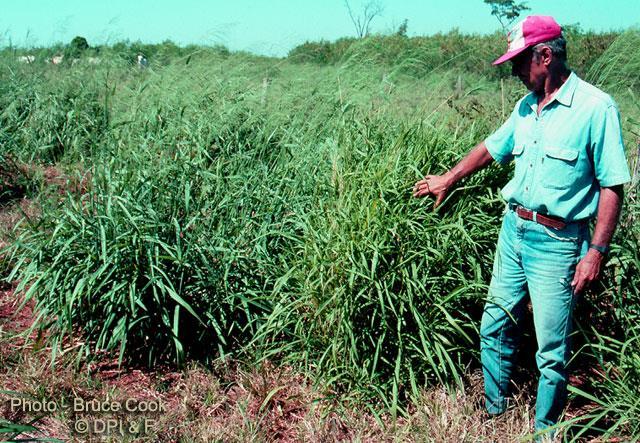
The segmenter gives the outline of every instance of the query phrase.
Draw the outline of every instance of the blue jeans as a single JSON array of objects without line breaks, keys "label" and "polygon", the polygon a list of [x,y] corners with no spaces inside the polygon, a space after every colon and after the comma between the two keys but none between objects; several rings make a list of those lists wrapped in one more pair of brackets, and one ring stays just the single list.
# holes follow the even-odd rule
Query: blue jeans
[{"label": "blue jeans", "polygon": [[527,301],[531,300],[537,344],[536,362],[540,373],[536,405],[535,430],[540,431],[557,423],[566,401],[568,373],[566,368],[570,355],[570,336],[572,325],[572,315],[575,299],[571,285],[577,263],[587,250],[589,241],[589,231],[587,223],[573,223],[559,231],[519,217],[509,208],[504,217],[497,248],[488,297],[481,323],[481,355],[485,384],[486,406],[489,414],[499,414],[505,411],[510,377],[514,368],[514,360],[519,340],[518,326],[526,309]]}]

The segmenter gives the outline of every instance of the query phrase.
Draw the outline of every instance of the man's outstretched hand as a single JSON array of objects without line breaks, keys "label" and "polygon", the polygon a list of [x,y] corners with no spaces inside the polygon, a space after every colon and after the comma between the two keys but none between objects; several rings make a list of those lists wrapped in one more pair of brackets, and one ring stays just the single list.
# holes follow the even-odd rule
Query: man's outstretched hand
[{"label": "man's outstretched hand", "polygon": [[421,180],[415,183],[413,191],[413,196],[417,198],[421,197],[430,196],[435,197],[435,201],[434,208],[437,208],[444,200],[447,195],[452,184],[451,175],[448,173],[443,175],[428,175]]},{"label": "man's outstretched hand", "polygon": [[415,197],[433,196],[435,199],[434,210],[443,202],[452,186],[458,181],[487,166],[494,160],[489,152],[484,142],[480,142],[476,147],[467,154],[459,163],[446,173],[442,175],[428,175],[423,179],[415,183],[413,195]]}]

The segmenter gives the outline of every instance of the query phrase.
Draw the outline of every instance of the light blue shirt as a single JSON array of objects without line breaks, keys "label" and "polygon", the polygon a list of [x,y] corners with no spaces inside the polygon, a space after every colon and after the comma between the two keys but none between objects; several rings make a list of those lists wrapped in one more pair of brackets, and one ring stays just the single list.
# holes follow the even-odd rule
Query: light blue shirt
[{"label": "light blue shirt", "polygon": [[508,120],[495,132],[485,140],[486,147],[493,158],[503,164],[515,159],[515,171],[512,179],[501,192],[505,200],[542,213],[560,217],[570,222],[595,217],[597,210],[600,188],[629,183],[630,177],[622,137],[619,112],[617,106],[610,96],[579,78],[573,72],[558,91],[553,99],[537,114],[538,105],[536,95],[531,93],[522,98],[516,105]]}]

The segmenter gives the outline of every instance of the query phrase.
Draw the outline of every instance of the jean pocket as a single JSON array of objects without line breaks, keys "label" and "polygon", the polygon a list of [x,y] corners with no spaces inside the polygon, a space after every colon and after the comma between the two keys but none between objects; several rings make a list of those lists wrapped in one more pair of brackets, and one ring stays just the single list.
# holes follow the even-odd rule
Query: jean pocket
[{"label": "jean pocket", "polygon": [[579,241],[580,237],[579,230],[566,228],[562,230],[557,230],[540,225],[548,236],[556,240],[564,242],[572,243],[577,245]]}]

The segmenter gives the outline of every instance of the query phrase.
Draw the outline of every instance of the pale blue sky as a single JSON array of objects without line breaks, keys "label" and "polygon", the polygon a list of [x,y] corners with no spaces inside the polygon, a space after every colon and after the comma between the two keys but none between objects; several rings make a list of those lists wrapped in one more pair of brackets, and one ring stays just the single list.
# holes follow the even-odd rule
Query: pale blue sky
[{"label": "pale blue sky", "polygon": [[[223,44],[233,50],[245,50],[261,54],[283,56],[291,48],[307,40],[332,40],[344,36],[354,36],[355,32],[346,10],[344,0],[187,0],[175,1],[151,0],[0,0],[0,46],[6,46],[9,42],[22,47],[44,46],[58,42],[68,43],[75,35],[85,36],[91,45],[116,42],[125,39],[154,43],[169,39],[179,44]],[[384,13],[372,23],[372,32],[392,32],[406,17],[409,35],[427,35],[457,27],[464,32],[490,32],[499,28],[499,23],[490,13],[490,8],[481,0],[379,0],[384,7]],[[601,30],[620,29],[638,25],[640,21],[640,0],[530,0],[528,4],[532,10],[526,13],[553,15],[561,25],[579,23],[584,29]],[[354,10],[358,11],[367,0],[349,0]]]}]

